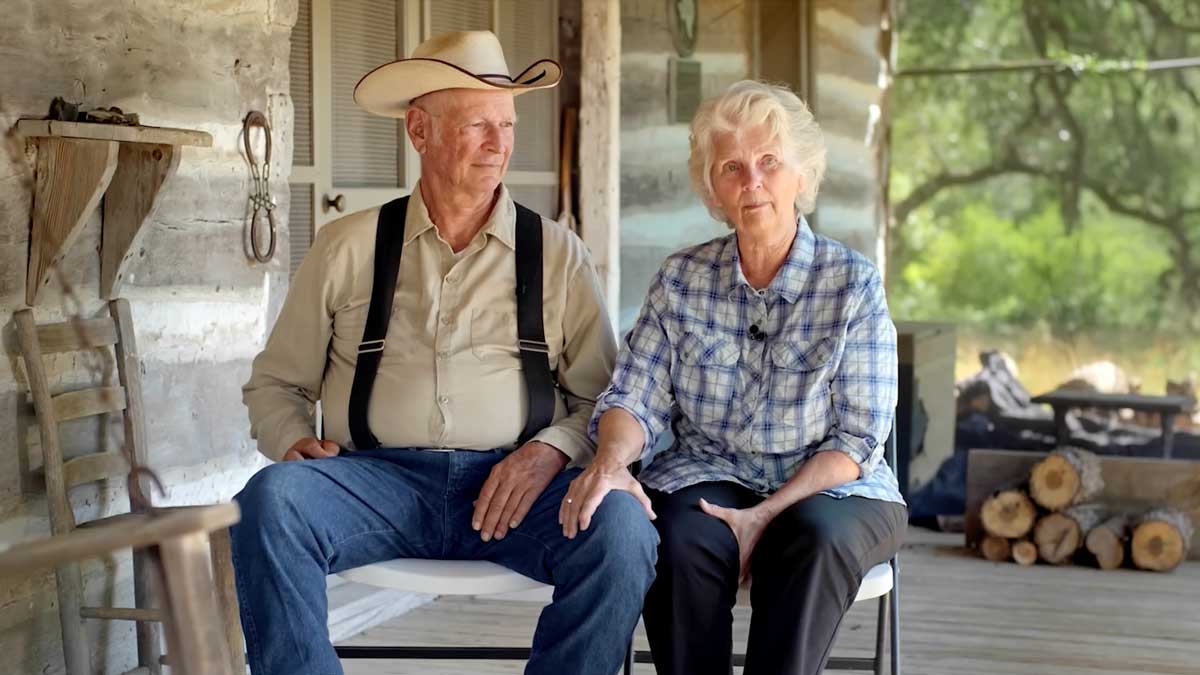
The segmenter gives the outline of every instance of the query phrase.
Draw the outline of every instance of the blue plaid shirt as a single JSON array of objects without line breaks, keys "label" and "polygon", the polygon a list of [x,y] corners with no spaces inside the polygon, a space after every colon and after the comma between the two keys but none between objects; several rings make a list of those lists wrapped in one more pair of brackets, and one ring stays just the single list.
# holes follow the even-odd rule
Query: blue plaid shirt
[{"label": "blue plaid shirt", "polygon": [[671,448],[654,455],[639,477],[648,486],[668,493],[705,481],[734,481],[762,495],[776,491],[810,458],[821,451],[844,452],[861,467],[861,478],[823,492],[834,497],[858,496],[904,504],[894,474],[884,460],[884,441],[891,428],[897,394],[896,335],[877,268],[863,256],[834,240],[814,235],[802,218],[788,258],[767,288],[756,291],[741,272],[736,233],[678,252],[667,259],[652,283],[644,305],[619,354],[611,384],[599,397],[589,430],[595,438],[599,417],[609,408],[620,407],[636,417],[645,434],[644,460],[669,422],[676,438]]}]

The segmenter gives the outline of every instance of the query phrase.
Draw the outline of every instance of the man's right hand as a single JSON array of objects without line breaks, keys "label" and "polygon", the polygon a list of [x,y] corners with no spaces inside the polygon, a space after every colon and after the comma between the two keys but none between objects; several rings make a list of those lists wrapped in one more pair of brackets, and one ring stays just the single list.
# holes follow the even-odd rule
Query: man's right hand
[{"label": "man's right hand", "polygon": [[340,448],[336,443],[327,440],[323,441],[313,437],[307,437],[299,440],[286,452],[282,459],[288,461],[310,459],[317,459],[336,456],[340,453]]}]

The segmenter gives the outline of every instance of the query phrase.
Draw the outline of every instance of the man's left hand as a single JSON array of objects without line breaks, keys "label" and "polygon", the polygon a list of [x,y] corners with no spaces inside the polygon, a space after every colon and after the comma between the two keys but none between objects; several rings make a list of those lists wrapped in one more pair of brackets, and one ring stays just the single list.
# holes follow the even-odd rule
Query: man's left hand
[{"label": "man's left hand", "polygon": [[528,513],[533,504],[555,476],[562,472],[569,462],[569,458],[555,447],[538,441],[529,441],[493,467],[475,503],[472,526],[486,543],[493,538],[503,539],[509,530],[517,527]]}]

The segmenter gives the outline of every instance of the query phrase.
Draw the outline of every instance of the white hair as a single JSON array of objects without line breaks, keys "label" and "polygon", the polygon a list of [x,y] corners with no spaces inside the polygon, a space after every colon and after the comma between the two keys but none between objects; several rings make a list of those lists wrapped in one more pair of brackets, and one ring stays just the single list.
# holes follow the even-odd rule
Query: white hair
[{"label": "white hair", "polygon": [[799,171],[803,179],[802,187],[796,196],[795,205],[797,215],[813,212],[818,191],[826,166],[826,151],[821,130],[807,105],[787,87],[751,80],[743,80],[733,84],[722,94],[704,101],[697,110],[690,127],[690,143],[689,172],[692,186],[715,219],[728,223],[728,218],[717,203],[713,189],[711,174],[713,163],[714,136],[719,133],[739,133],[764,124],[782,147],[783,160]]}]

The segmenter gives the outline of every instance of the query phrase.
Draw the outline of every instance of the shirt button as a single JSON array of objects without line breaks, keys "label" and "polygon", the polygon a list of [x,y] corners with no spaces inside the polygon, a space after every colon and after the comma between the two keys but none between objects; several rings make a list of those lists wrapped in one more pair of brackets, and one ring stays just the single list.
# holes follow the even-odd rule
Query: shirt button
[{"label": "shirt button", "polygon": [[455,284],[459,281],[459,277],[454,275],[453,275],[446,277],[446,282],[451,284]]},{"label": "shirt button", "polygon": [[437,352],[437,357],[440,359],[444,359],[448,358],[449,354],[449,352],[444,350],[442,351]]},{"label": "shirt button", "polygon": [[442,404],[448,404],[450,400],[448,396],[441,396],[438,401]]},{"label": "shirt button", "polygon": [[444,317],[441,317],[440,321],[442,325],[450,325],[451,321],[451,318],[447,316],[442,316]]}]

